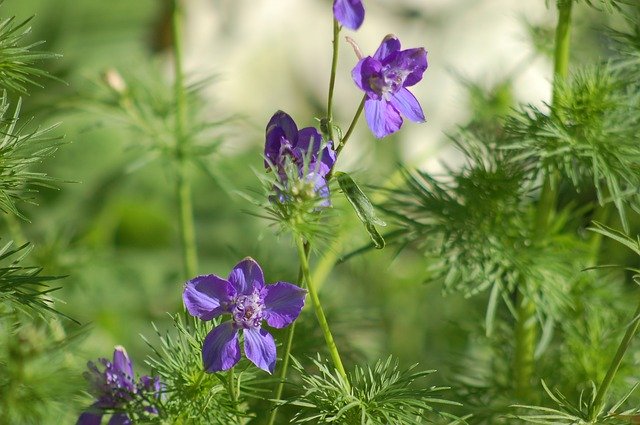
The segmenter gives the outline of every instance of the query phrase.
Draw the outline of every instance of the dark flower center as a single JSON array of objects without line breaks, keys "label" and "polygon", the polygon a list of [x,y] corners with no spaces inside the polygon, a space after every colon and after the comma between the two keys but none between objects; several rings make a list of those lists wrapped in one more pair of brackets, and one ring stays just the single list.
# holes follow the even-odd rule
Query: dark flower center
[{"label": "dark flower center", "polygon": [[405,81],[410,72],[409,70],[405,70],[395,66],[387,65],[381,70],[380,74],[370,77],[368,81],[370,87],[374,92],[383,97],[388,97],[389,94],[395,93],[402,88]]},{"label": "dark flower center", "polygon": [[236,327],[245,329],[250,328],[259,328],[263,317],[264,303],[258,291],[254,291],[251,295],[241,295],[232,300],[232,311],[231,311],[234,323]]}]

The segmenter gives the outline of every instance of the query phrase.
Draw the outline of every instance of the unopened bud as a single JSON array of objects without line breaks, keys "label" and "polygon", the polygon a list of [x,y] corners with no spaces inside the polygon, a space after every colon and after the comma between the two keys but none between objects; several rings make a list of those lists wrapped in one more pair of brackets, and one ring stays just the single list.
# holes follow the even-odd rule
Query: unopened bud
[{"label": "unopened bud", "polygon": [[121,75],[117,70],[111,68],[106,70],[103,74],[103,79],[106,84],[117,93],[122,94],[127,90],[127,85]]}]

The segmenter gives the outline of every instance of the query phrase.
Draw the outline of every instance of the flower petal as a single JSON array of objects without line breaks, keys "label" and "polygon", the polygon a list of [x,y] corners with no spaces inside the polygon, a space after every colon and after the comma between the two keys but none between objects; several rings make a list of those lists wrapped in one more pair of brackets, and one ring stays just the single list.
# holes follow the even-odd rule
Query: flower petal
[{"label": "flower petal", "polygon": [[400,50],[401,44],[398,38],[394,34],[389,34],[384,38],[376,52],[374,53],[373,57],[382,63],[384,63],[386,58],[395,52]]},{"label": "flower petal", "polygon": [[244,345],[246,357],[254,363],[258,367],[270,373],[274,372],[276,360],[276,348],[274,339],[268,332],[260,328],[259,329],[251,328],[244,330]]},{"label": "flower petal", "polygon": [[188,281],[185,286],[183,294],[183,301],[189,313],[190,314],[203,320],[209,320],[220,315],[224,312],[224,305],[234,294],[234,290],[229,282],[215,275],[211,274],[197,277]]},{"label": "flower petal", "polygon": [[333,6],[333,12],[336,20],[343,26],[355,31],[360,27],[364,20],[365,11],[361,0],[335,0]]},{"label": "flower petal", "polygon": [[392,104],[383,99],[378,100],[372,99],[367,99],[365,102],[365,115],[368,126],[377,138],[382,138],[399,130],[403,121],[398,111],[394,108]]},{"label": "flower petal", "polygon": [[238,338],[238,332],[233,326],[232,322],[224,322],[212,330],[205,338],[203,343],[202,354],[204,368],[208,372],[215,372],[227,370],[234,366],[240,359],[240,348]]},{"label": "flower petal", "polygon": [[117,371],[121,372],[131,379],[133,379],[134,374],[131,361],[128,356],[126,351],[124,347],[120,346],[116,346],[114,350],[113,359],[113,363]]},{"label": "flower petal", "polygon": [[108,425],[132,425],[133,423],[127,414],[123,413],[114,413],[108,423]]},{"label": "flower petal", "polygon": [[269,326],[276,328],[282,328],[292,323],[298,316],[304,304],[307,291],[295,285],[284,282],[277,282],[277,283],[265,286],[266,294],[264,299],[265,309],[265,319]]},{"label": "flower petal", "polygon": [[282,111],[277,111],[270,120],[266,128],[265,157],[265,168],[270,166],[269,161],[273,164],[278,164],[281,149],[282,139],[288,140],[293,146],[297,142],[298,134],[298,129],[293,119],[286,113]]},{"label": "flower petal", "polygon": [[393,106],[401,113],[405,115],[409,120],[416,122],[425,122],[425,117],[422,108],[418,101],[412,93],[405,88],[401,88],[400,90],[392,95],[390,101]]},{"label": "flower petal", "polygon": [[238,294],[248,295],[252,293],[254,289],[261,290],[264,285],[264,276],[262,270],[258,264],[254,259],[247,257],[236,265],[230,274],[228,280]]},{"label": "flower petal", "polygon": [[390,59],[389,66],[396,69],[401,72],[408,72],[403,84],[403,86],[408,87],[414,85],[421,80],[428,65],[427,60],[427,51],[423,48],[414,48],[397,52]]},{"label": "flower petal", "polygon": [[378,81],[382,81],[383,77],[381,74],[382,66],[378,60],[369,56],[360,60],[356,65],[352,71],[352,77],[357,86],[371,97],[376,99],[380,99],[380,92],[373,89],[381,84],[371,84]]},{"label": "flower petal", "polygon": [[97,413],[93,411],[86,411],[81,414],[77,420],[76,425],[100,425],[103,414],[101,413]]}]

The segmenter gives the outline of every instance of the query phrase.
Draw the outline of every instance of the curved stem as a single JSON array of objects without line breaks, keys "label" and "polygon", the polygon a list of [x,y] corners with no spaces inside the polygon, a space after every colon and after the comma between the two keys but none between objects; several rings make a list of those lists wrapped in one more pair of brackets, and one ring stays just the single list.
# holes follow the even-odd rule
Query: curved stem
[{"label": "curved stem", "polygon": [[317,319],[324,336],[326,344],[335,367],[349,388],[349,381],[343,365],[336,345],[332,335],[325,315],[323,310],[315,287],[310,275],[308,261],[305,254],[305,243],[302,238],[297,238],[296,242],[302,271]]},{"label": "curved stem", "polygon": [[234,378],[234,367],[233,367],[228,370],[228,380],[227,378],[228,389],[229,395],[234,406],[235,407],[237,407],[238,395],[236,389]]},{"label": "curved stem", "polygon": [[[296,320],[288,327],[284,354],[282,358],[282,364],[280,372],[279,380],[274,393],[274,400],[280,400],[283,392],[284,384],[286,380],[293,341],[295,330]],[[268,425],[274,425],[278,410],[278,405],[276,405],[271,412]],[[304,243],[304,255],[308,262],[310,247],[309,243]],[[302,266],[299,267],[297,282],[302,282],[303,278],[303,273]]]},{"label": "curved stem", "polygon": [[364,95],[356,111],[347,131],[344,136],[340,141],[336,149],[336,159],[331,170],[327,175],[326,180],[329,181],[332,177],[335,165],[340,154],[354,130],[357,123],[363,111],[365,102],[368,96]]},{"label": "curved stem", "polygon": [[337,68],[339,45],[339,41],[340,25],[334,17],[333,22],[332,58],[332,61],[328,94],[327,105],[327,118],[326,122],[327,128],[326,130],[330,140],[334,141],[333,132],[333,98]]},{"label": "curved stem", "polygon": [[183,276],[185,280],[195,276],[197,269],[197,251],[191,194],[191,187],[188,173],[187,150],[189,141],[185,131],[187,116],[187,105],[184,78],[181,35],[183,14],[181,0],[173,0],[172,23],[172,33],[174,68],[175,72],[174,91],[176,113],[175,120],[175,148],[177,168],[176,188],[179,206],[180,234],[181,238],[183,262]]},{"label": "curved stem", "polygon": [[629,325],[625,334],[611,363],[606,375],[598,389],[594,401],[589,409],[589,421],[595,421],[604,406],[605,397],[612,382],[621,364],[625,354],[631,344],[633,338],[637,332],[640,325],[640,302],[634,314],[633,320]]}]

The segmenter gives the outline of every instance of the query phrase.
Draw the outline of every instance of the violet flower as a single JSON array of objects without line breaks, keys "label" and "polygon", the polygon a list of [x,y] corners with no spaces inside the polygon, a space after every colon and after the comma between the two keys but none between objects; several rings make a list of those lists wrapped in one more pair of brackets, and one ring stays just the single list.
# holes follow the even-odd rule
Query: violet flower
[{"label": "violet flower", "polygon": [[387,35],[374,55],[362,58],[352,71],[352,77],[357,86],[366,93],[365,107],[365,116],[369,127],[377,138],[382,138],[399,130],[403,121],[400,113],[415,122],[425,122],[425,116],[419,103],[412,93],[406,88],[414,85],[421,80],[427,66],[427,51],[423,48],[417,48],[401,50],[400,42],[394,35]]},{"label": "violet flower", "polygon": [[334,18],[343,26],[355,31],[363,24],[365,11],[361,0],[334,0],[333,7]]},{"label": "violet flower", "polygon": [[[100,425],[106,411],[122,409],[136,398],[144,398],[146,404],[144,408],[146,412],[157,414],[159,410],[153,405],[149,404],[145,395],[149,394],[154,398],[159,398],[161,387],[159,377],[142,376],[137,384],[135,381],[132,364],[123,346],[115,346],[112,363],[103,357],[97,361],[105,368],[101,371],[94,362],[88,362],[89,371],[84,374],[90,385],[90,391],[96,398],[96,402],[79,417],[76,425]],[[114,412],[109,420],[108,425],[128,425],[133,423],[128,414],[123,412]]]},{"label": "violet flower", "polygon": [[[330,206],[329,190],[326,180],[326,176],[331,170],[336,159],[336,155],[331,142],[324,143],[321,135],[314,127],[308,127],[298,130],[296,123],[288,114],[282,111],[277,111],[270,120],[266,128],[265,157],[265,165],[267,169],[274,168],[284,188],[289,188],[294,182],[289,181],[291,176],[286,169],[289,164],[294,164],[299,181],[308,185],[313,193],[321,199],[320,206]],[[278,189],[278,199],[282,202],[289,200],[286,190]]]},{"label": "violet flower", "polygon": [[295,285],[284,282],[265,285],[263,273],[257,262],[251,258],[247,257],[236,265],[226,279],[213,274],[195,277],[186,283],[183,295],[184,304],[191,315],[207,321],[226,313],[231,314],[231,320],[219,324],[205,337],[202,350],[203,365],[206,371],[213,372],[228,370],[240,360],[239,333],[241,329],[244,337],[244,350],[246,357],[258,367],[273,374],[276,360],[276,348],[274,339],[266,330],[262,329],[262,321],[275,328],[283,328],[292,323],[298,316],[304,304],[306,291]]}]

